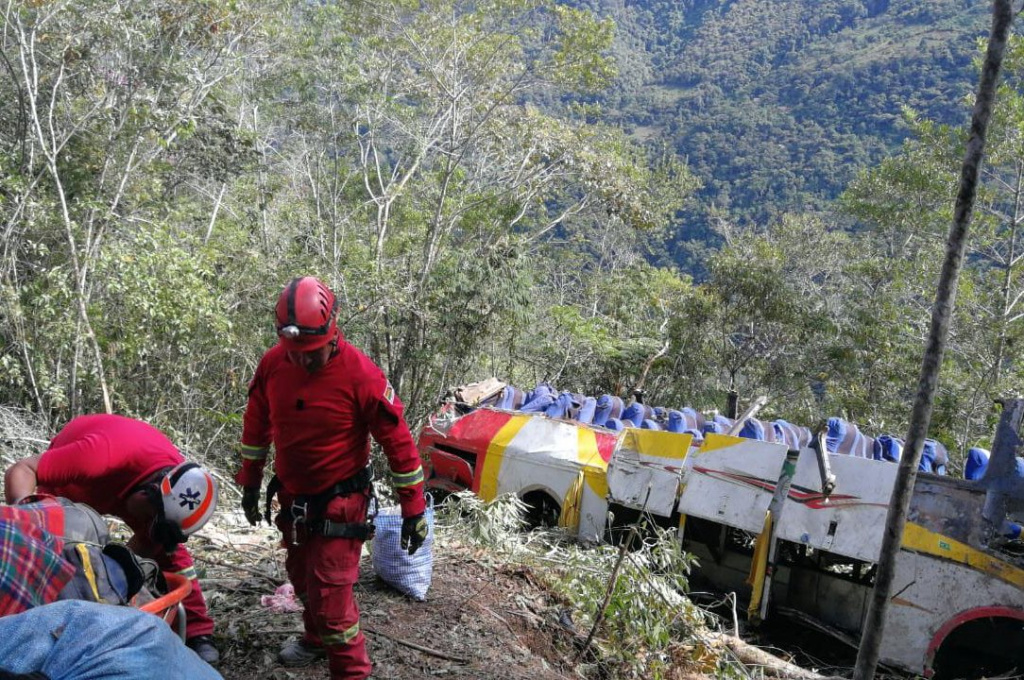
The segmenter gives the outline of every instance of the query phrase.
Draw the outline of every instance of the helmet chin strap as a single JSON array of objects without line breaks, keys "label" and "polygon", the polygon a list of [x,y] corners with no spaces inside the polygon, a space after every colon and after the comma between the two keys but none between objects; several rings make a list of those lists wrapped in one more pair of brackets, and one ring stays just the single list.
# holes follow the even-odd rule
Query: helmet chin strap
[{"label": "helmet chin strap", "polygon": [[176,523],[166,518],[158,486],[154,485],[156,512],[154,518],[150,524],[149,530],[150,538],[161,546],[167,554],[174,552],[178,545],[185,542],[187,538]]},{"label": "helmet chin strap", "polygon": [[149,538],[160,545],[168,554],[174,551],[178,544],[185,542],[186,538],[177,524],[167,519],[165,513],[161,497],[159,482],[171,468],[166,468],[156,472],[146,481],[136,487],[136,491],[141,491],[145,496],[154,514],[153,518],[149,524]]},{"label": "helmet chin strap", "polygon": [[167,554],[174,552],[178,545],[185,542],[186,538],[176,523],[170,521],[165,518],[162,515],[155,518],[150,528],[150,538],[159,544]]}]

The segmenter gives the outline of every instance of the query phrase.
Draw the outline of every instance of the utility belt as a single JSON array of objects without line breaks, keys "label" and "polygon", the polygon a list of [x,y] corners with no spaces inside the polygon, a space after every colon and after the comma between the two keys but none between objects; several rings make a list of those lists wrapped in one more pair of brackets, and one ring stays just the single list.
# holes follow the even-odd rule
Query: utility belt
[{"label": "utility belt", "polygon": [[[375,531],[373,520],[377,512],[377,501],[372,482],[372,470],[367,466],[354,475],[335,484],[320,493],[294,496],[290,508],[283,508],[282,513],[289,512],[291,521],[291,541],[293,545],[301,545],[299,528],[305,528],[304,535],[309,536],[321,535],[332,538],[350,538],[365,541],[372,539]],[[359,523],[334,522],[324,517],[327,506],[332,499],[358,492],[368,493],[369,503],[366,520]],[[270,510],[272,500],[283,486],[276,474],[268,484],[266,494],[265,519],[270,523]]]}]

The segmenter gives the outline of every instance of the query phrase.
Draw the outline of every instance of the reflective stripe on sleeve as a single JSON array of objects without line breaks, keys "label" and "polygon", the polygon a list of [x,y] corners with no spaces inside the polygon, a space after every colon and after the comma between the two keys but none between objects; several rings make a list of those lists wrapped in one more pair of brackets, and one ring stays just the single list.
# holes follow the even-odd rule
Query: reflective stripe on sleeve
[{"label": "reflective stripe on sleeve", "polygon": [[418,466],[416,469],[410,472],[400,473],[391,470],[391,476],[393,484],[396,488],[403,488],[412,486],[424,482],[424,476],[422,466]]},{"label": "reflective stripe on sleeve", "polygon": [[269,447],[252,446],[243,444],[240,447],[241,458],[248,460],[264,460],[267,458]]}]

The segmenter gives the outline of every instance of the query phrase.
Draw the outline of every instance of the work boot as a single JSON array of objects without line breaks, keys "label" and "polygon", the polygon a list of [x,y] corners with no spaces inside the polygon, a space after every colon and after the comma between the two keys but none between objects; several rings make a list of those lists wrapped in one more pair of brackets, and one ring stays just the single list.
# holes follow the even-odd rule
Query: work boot
[{"label": "work boot", "polygon": [[288,641],[280,651],[278,657],[283,665],[291,667],[307,666],[315,661],[326,657],[326,651],[323,646],[310,643],[302,639]]},{"label": "work boot", "polygon": [[213,644],[211,635],[199,635],[190,638],[186,641],[186,645],[190,648],[204,661],[212,666],[218,664],[220,659],[219,652]]}]

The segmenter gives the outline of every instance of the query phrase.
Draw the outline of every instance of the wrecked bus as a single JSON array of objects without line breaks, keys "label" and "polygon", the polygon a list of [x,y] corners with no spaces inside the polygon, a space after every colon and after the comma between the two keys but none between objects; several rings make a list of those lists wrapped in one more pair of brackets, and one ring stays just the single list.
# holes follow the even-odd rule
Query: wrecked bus
[{"label": "wrecked bus", "polygon": [[[696,442],[691,434],[630,428],[617,431],[544,415],[448,402],[432,417],[417,438],[432,490],[472,490],[486,501],[513,492],[530,507],[529,523],[563,526],[584,541],[608,540],[616,528],[643,515],[663,526],[676,527],[684,548],[699,559],[694,573],[722,592],[734,591],[748,603],[748,617],[755,622],[776,615],[789,615],[856,647],[871,595],[887,510],[898,467],[888,462],[828,453],[815,443],[796,451],[782,444],[713,433]],[[989,468],[980,482],[921,473],[917,477],[892,589],[881,656],[882,664],[928,677],[977,677],[1024,668],[1024,553],[1019,542],[1002,539],[1000,529],[1008,518],[1024,513],[1024,481],[1013,474],[1024,401],[1012,401],[1005,406]]]}]

